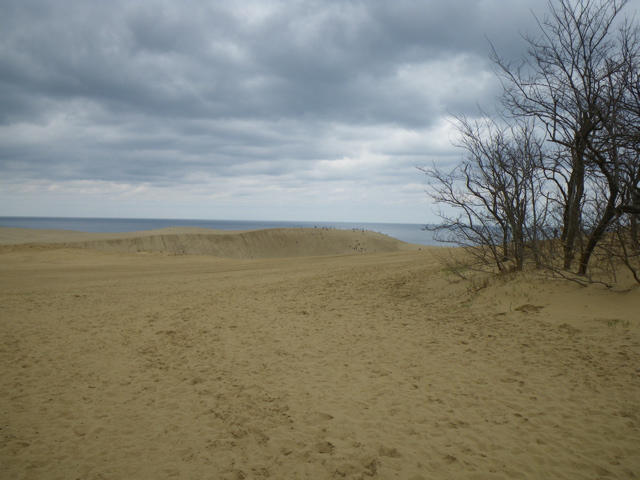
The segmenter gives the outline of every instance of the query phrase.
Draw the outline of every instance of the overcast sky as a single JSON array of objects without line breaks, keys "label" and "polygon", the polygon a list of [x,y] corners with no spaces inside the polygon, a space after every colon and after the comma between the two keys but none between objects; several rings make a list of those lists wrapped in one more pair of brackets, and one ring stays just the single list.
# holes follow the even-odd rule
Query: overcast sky
[{"label": "overcast sky", "polygon": [[[532,10],[543,16],[548,0],[164,0],[0,0],[0,215],[329,221],[427,223],[436,220],[430,198],[424,193],[428,179],[414,166],[457,161],[463,153],[452,147],[446,112],[474,114],[478,104],[491,109],[500,88],[488,61],[489,38],[501,55],[518,57],[525,47],[519,33],[536,32]],[[629,7],[633,12],[640,0],[634,0]]]}]

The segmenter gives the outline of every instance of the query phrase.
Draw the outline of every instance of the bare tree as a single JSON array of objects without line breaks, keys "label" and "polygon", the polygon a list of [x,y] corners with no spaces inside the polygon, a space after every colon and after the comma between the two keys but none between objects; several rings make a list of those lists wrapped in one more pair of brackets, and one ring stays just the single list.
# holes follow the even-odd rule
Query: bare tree
[{"label": "bare tree", "polygon": [[604,69],[600,74],[603,79],[603,87],[599,96],[598,120],[601,126],[592,137],[587,139],[587,154],[595,169],[594,175],[601,177],[606,188],[601,203],[601,212],[589,231],[586,246],[580,258],[578,273],[584,275],[596,247],[619,214],[619,206],[637,187],[640,176],[640,167],[638,151],[638,125],[640,121],[634,101],[633,80],[638,77],[639,38],[637,25],[634,29],[626,20],[619,30],[615,53],[611,53]]},{"label": "bare tree", "polygon": [[[482,111],[476,120],[454,116],[454,124],[459,134],[455,144],[465,150],[466,154],[459,166],[447,171],[437,167],[421,168],[432,180],[431,196],[443,207],[439,213],[443,223],[435,228],[442,239],[470,248],[480,264],[495,264],[501,272],[510,269],[521,270],[527,260],[584,284],[594,280],[586,273],[599,246],[598,265],[610,264],[607,275],[616,277],[614,264],[624,263],[640,283],[640,246],[638,224],[640,213],[640,30],[634,19],[619,17],[628,0],[557,0],[549,3],[550,13],[537,23],[541,32],[536,36],[524,36],[529,46],[520,62],[501,58],[494,49],[491,56],[503,85],[502,114],[492,119]],[[577,276],[572,273],[577,259]]]},{"label": "bare tree", "polygon": [[438,204],[447,206],[439,212],[442,223],[435,228],[441,240],[468,247],[480,264],[492,263],[501,271],[523,269],[528,252],[538,252],[536,246],[540,240],[547,211],[545,197],[541,194],[545,180],[541,173],[540,166],[544,161],[543,143],[531,121],[521,121],[509,123],[494,119],[481,112],[479,119],[470,120],[465,117],[454,117],[453,123],[458,132],[457,145],[466,151],[466,155],[458,166],[448,171],[435,167],[419,167],[433,180],[430,194]]},{"label": "bare tree", "polygon": [[[514,116],[534,117],[544,124],[549,140],[560,146],[567,155],[559,166],[563,169],[555,178],[564,177],[566,182],[561,189],[563,197],[562,227],[562,239],[564,243],[564,269],[570,269],[574,261],[582,226],[586,181],[589,165],[595,159],[590,147],[597,143],[602,144],[604,124],[603,109],[617,109],[617,86],[614,80],[617,73],[624,69],[625,62],[621,46],[613,32],[618,17],[627,0],[558,0],[556,5],[550,1],[550,14],[538,22],[541,32],[538,37],[525,36],[529,45],[527,54],[520,63],[503,59],[494,51],[492,56],[503,83],[504,91],[502,102]],[[596,223],[605,224],[612,219],[609,208],[602,213],[606,219]],[[614,190],[614,198],[609,199],[614,206],[617,198]],[[583,255],[582,260],[589,260]]]},{"label": "bare tree", "polygon": [[621,195],[621,202],[616,211],[616,231],[623,254],[623,262],[632,272],[636,280],[640,283],[640,230],[639,226],[640,210],[640,53],[638,48],[639,40],[638,28],[628,22],[623,26],[622,49],[627,67],[620,79],[626,84],[623,110],[627,116],[624,121],[625,125],[623,142],[625,146],[628,159],[623,166],[623,182]]}]

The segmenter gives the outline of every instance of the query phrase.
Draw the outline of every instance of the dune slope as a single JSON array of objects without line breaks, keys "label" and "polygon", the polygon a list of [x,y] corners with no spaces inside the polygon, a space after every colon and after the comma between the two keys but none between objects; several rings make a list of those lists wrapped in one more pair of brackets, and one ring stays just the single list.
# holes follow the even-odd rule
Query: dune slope
[{"label": "dune slope", "polygon": [[301,228],[271,229],[233,232],[191,228],[168,228],[144,232],[134,232],[115,234],[95,234],[79,232],[53,231],[43,231],[20,229],[0,229],[0,242],[5,244],[32,243],[52,243],[68,247],[112,251],[125,253],[148,252],[161,252],[177,254],[206,255],[228,258],[274,258],[384,252],[419,249],[420,246],[409,244],[379,233],[358,230],[312,229]]}]

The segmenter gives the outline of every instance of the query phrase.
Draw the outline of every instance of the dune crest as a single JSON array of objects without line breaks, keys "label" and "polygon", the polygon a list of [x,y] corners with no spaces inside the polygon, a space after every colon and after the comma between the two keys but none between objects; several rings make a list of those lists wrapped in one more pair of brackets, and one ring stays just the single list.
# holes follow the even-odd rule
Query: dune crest
[{"label": "dune crest", "polygon": [[[219,257],[244,259],[253,258],[276,258],[349,254],[417,250],[420,246],[409,244],[385,235],[371,231],[297,228],[289,228],[243,231],[224,231],[196,228],[168,228],[143,232],[132,232],[120,234],[94,234],[78,232],[50,231],[38,231],[26,232],[22,229],[3,229],[3,244],[11,243],[12,238],[16,239],[16,243],[52,243],[68,247],[129,253],[146,252],[159,252],[192,255],[210,255]],[[7,230],[20,230],[8,233]]]}]

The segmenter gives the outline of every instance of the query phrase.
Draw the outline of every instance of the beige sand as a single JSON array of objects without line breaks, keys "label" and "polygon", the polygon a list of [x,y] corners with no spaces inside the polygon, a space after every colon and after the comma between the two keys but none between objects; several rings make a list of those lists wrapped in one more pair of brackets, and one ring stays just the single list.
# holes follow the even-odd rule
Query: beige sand
[{"label": "beige sand", "polygon": [[[298,231],[263,232],[261,237],[236,236],[236,258],[160,253],[124,253],[46,245],[48,241],[71,243],[97,240],[78,233],[0,230],[0,382],[0,478],[23,479],[333,479],[638,478],[640,466],[640,290],[616,293],[597,288],[519,278],[469,297],[465,282],[451,283],[442,272],[432,250],[347,232],[323,233],[323,241]],[[188,236],[211,233],[176,230],[171,245],[203,243]],[[328,252],[334,255],[281,258],[306,239],[308,255]],[[158,245],[155,240],[133,240],[134,245]],[[229,238],[226,256],[234,256]],[[44,244],[6,245],[33,241]]]},{"label": "beige sand", "polygon": [[102,233],[90,233],[60,230],[37,230],[14,228],[0,228],[0,244],[10,245],[31,243],[48,244],[53,243],[69,247],[122,252],[123,253],[152,252],[197,255],[210,255],[227,258],[275,258],[383,252],[421,249],[419,245],[408,244],[382,234],[363,230],[341,230],[318,228],[273,229],[245,231],[225,231],[191,227],[176,227],[155,230],[114,234]]}]

